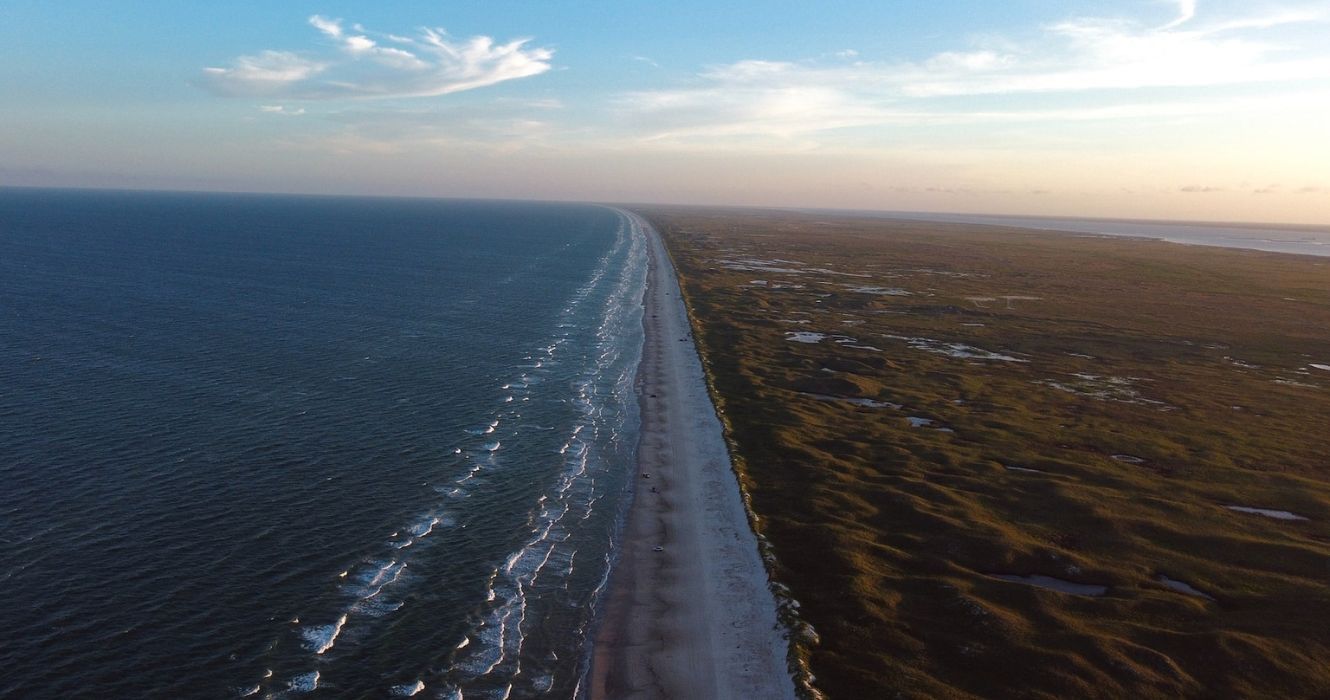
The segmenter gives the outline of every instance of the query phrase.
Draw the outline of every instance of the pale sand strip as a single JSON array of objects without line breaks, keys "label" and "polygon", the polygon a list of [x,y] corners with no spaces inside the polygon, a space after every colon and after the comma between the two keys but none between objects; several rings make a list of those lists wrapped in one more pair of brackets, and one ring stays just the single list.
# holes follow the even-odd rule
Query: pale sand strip
[{"label": "pale sand strip", "polygon": [[644,320],[646,336],[638,379],[642,414],[642,428],[634,502],[630,509],[619,561],[611,576],[609,596],[595,639],[589,686],[591,699],[650,698],[732,698],[745,700],[795,698],[794,686],[787,668],[788,643],[776,615],[776,607],[755,538],[749,526],[718,418],[708,395],[702,367],[693,344],[675,273],[658,234],[638,217],[628,214],[648,235],[650,263]]}]

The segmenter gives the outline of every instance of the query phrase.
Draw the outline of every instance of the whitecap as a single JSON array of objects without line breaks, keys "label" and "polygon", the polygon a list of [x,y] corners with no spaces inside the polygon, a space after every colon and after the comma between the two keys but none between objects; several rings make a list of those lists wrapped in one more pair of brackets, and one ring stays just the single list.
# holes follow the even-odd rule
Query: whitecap
[{"label": "whitecap", "polygon": [[384,588],[398,580],[406,568],[406,562],[390,561],[380,565],[369,578],[361,577],[359,588],[352,592],[364,601],[378,596]]},{"label": "whitecap", "polygon": [[425,685],[423,681],[418,680],[412,684],[403,684],[395,686],[391,689],[392,694],[399,697],[411,697],[416,695],[425,689]]},{"label": "whitecap", "polygon": [[532,686],[535,691],[542,694],[548,693],[552,687],[554,679],[552,675],[546,674],[542,674],[536,676],[531,679]]},{"label": "whitecap", "polygon": [[333,624],[308,627],[303,629],[301,633],[307,643],[307,647],[316,654],[321,655],[333,647],[347,620],[347,614],[342,614]]},{"label": "whitecap", "polygon": [[428,521],[411,526],[410,530],[412,535],[417,539],[422,538],[428,535],[433,531],[434,527],[440,523],[441,519],[438,515],[429,519]]},{"label": "whitecap", "polygon": [[298,675],[292,678],[288,686],[291,692],[302,693],[311,692],[318,688],[320,673],[317,671],[307,673]]}]

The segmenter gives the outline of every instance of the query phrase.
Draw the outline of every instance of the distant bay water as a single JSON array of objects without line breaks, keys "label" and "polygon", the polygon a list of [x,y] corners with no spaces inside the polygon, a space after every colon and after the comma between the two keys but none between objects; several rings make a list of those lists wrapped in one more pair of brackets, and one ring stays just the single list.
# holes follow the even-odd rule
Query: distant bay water
[{"label": "distant bay water", "polygon": [[876,212],[854,211],[854,215],[894,219],[987,225],[1076,233],[1156,239],[1183,244],[1224,247],[1305,255],[1330,256],[1330,226],[1228,223],[1022,216],[908,212]]},{"label": "distant bay water", "polygon": [[646,265],[643,237],[615,210],[591,206],[523,203],[25,190],[0,190],[0,667],[0,698],[489,697],[575,696],[585,672],[588,628],[604,584],[635,448],[638,417],[632,383],[641,350],[641,301]]}]

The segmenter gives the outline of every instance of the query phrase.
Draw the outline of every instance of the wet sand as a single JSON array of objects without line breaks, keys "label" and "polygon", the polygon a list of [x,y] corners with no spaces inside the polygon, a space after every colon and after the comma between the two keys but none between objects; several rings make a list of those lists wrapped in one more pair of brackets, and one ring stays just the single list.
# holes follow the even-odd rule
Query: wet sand
[{"label": "wet sand", "polygon": [[634,216],[648,234],[651,263],[645,302],[645,343],[638,381],[643,420],[634,501],[629,513],[619,561],[611,575],[609,595],[595,639],[588,693],[591,700],[629,698],[794,698],[794,687],[786,666],[787,646],[754,537],[745,513],[720,424],[710,400],[673,268],[658,235]]}]

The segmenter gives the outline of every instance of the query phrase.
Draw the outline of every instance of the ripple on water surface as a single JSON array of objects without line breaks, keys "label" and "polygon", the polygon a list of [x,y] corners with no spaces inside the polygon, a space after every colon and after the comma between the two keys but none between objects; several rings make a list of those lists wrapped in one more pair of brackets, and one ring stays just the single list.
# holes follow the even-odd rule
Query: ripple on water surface
[{"label": "ripple on water surface", "polygon": [[[644,278],[643,247],[614,211],[580,206],[173,195],[13,193],[0,191],[0,304],[15,313],[0,316],[0,413],[3,417],[0,507],[14,536],[0,541],[0,569],[8,600],[5,692],[18,697],[78,695],[93,678],[107,696],[187,698],[336,692],[366,697],[407,690],[422,696],[571,693],[582,671],[578,650],[600,587],[624,478],[612,471],[633,444],[631,376],[640,347],[637,295]],[[466,673],[472,656],[490,660],[491,678]],[[227,660],[200,669],[198,658]]]}]

